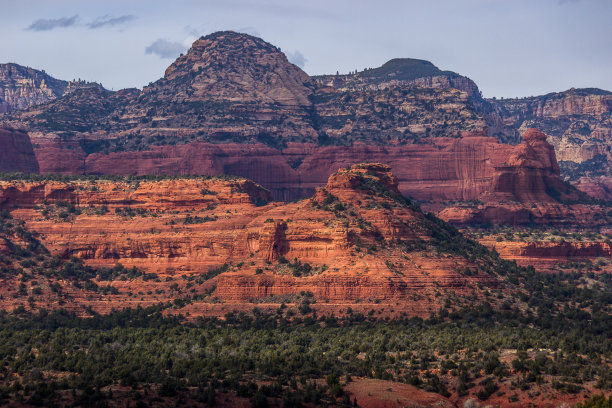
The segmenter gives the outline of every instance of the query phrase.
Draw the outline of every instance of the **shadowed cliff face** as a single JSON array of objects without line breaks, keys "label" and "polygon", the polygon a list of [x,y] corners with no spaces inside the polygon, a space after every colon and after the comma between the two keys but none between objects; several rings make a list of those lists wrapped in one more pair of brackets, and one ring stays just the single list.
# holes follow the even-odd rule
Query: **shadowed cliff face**
[{"label": "shadowed cliff face", "polygon": [[[398,178],[398,189],[405,195],[416,199],[440,204],[437,211],[449,201],[478,201],[485,205],[476,216],[460,215],[474,212],[475,208],[453,210],[445,213],[445,219],[455,222],[504,223],[555,222],[573,222],[577,219],[568,215],[573,211],[566,204],[584,199],[582,194],[561,180],[553,147],[547,143],[545,134],[535,130],[529,130],[521,144],[512,147],[481,135],[465,134],[463,138],[430,138],[421,143],[402,146],[377,146],[362,144],[344,147],[294,143],[281,150],[260,144],[216,144],[196,142],[177,146],[161,146],[145,151],[102,154],[94,153],[80,159],[80,165],[65,173],[82,172],[97,174],[231,174],[252,179],[270,190],[276,200],[290,201],[312,195],[317,187],[322,185],[336,169],[360,162],[373,161],[389,164]],[[69,157],[62,153],[67,151],[74,155],[76,150],[53,148],[50,141],[44,152],[39,151],[39,162],[49,164],[55,172],[61,162]]]},{"label": "shadowed cliff face", "polygon": [[[504,177],[496,176],[496,172],[511,175],[522,171],[524,181],[534,184],[531,194],[548,201],[543,183],[529,178],[559,179],[559,172],[552,148],[544,139],[529,139],[517,146],[504,145],[491,138],[480,136],[471,136],[458,139],[444,138],[426,139],[423,143],[400,146],[381,146],[362,144],[350,146],[318,146],[310,144],[290,144],[282,151],[260,144],[215,144],[198,142],[176,146],[161,146],[138,152],[81,155],[77,162],[62,171],[60,157],[62,147],[48,140],[45,149],[37,150],[42,172],[109,174],[230,174],[253,179],[271,190],[276,199],[289,201],[312,194],[317,186],[322,185],[330,174],[338,168],[363,161],[385,162],[393,168],[400,181],[400,189],[403,193],[421,200],[468,200],[481,199],[486,192],[504,188]],[[522,201],[527,192],[512,195],[514,200]],[[77,154],[78,146],[74,146],[70,154]],[[503,180],[494,181],[495,176]],[[522,188],[530,188],[529,184]]]},{"label": "shadowed cliff face", "polygon": [[0,172],[11,172],[34,173],[38,173],[39,169],[38,163],[34,154],[30,140],[26,132],[17,130],[0,128]]}]

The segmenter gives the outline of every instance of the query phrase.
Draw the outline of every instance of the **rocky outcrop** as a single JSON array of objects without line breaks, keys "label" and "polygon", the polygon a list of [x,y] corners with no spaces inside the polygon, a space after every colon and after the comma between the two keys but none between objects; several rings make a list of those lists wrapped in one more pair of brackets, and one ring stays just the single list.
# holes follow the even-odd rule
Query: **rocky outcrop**
[{"label": "rocky outcrop", "polygon": [[271,200],[269,192],[251,181],[244,179],[227,177],[223,179],[200,177],[174,180],[163,178],[157,181],[149,181],[145,179],[126,179],[129,181],[112,181],[104,179],[94,181],[76,179],[70,182],[54,181],[24,181],[18,180],[0,182],[0,207],[5,208],[30,209],[38,205],[60,201],[77,206],[105,206],[111,209],[127,207],[132,209],[139,208],[154,211],[167,211],[179,208],[196,208],[212,205],[250,204],[264,203]]},{"label": "rocky outcrop", "polygon": [[161,82],[144,89],[145,96],[148,92],[157,92],[166,83],[188,81],[194,89],[191,99],[200,99],[205,96],[221,101],[230,101],[240,94],[240,103],[255,103],[262,105],[277,103],[286,106],[298,106],[307,107],[311,105],[308,97],[312,94],[310,77],[299,68],[289,63],[285,55],[277,48],[258,38],[230,31],[215,33],[199,39],[193,43],[188,53],[180,57],[168,67]]},{"label": "rocky outcrop", "polygon": [[311,292],[316,299],[343,303],[366,302],[401,303],[414,314],[425,315],[438,308],[438,293],[452,292],[461,298],[478,285],[499,286],[498,280],[483,266],[496,261],[476,254],[476,261],[468,254],[473,245],[459,235],[453,235],[453,240],[463,243],[466,254],[439,246],[446,236],[457,232],[427,216],[399,194],[398,181],[391,173],[389,166],[381,164],[361,164],[334,173],[312,198],[291,204],[271,203],[264,205],[269,193],[245,179],[147,179],[48,181],[13,181],[0,183],[0,206],[11,211],[12,218],[24,221],[27,228],[38,234],[50,252],[68,260],[75,256],[92,266],[111,267],[117,263],[157,274],[162,282],[184,275],[196,278],[224,264],[220,274],[206,288],[216,285],[214,295],[224,302],[243,303],[255,300],[264,302]]},{"label": "rocky outcrop", "polygon": [[522,265],[527,266],[531,265],[535,267],[539,270],[544,270],[559,271],[559,269],[569,262],[594,261],[598,258],[607,258],[612,259],[612,247],[609,242],[573,242],[569,241],[559,242],[532,242],[510,241],[498,241],[490,239],[484,239],[479,242],[491,249],[495,249],[503,258],[513,260]]},{"label": "rocky outcrop", "polygon": [[457,225],[474,225],[478,226],[505,225],[517,226],[522,225],[554,225],[570,227],[577,226],[605,227],[611,222],[610,217],[604,208],[595,205],[577,204],[565,204],[552,202],[548,203],[519,203],[503,202],[501,203],[463,203],[449,206],[441,210],[437,215],[447,222]]},{"label": "rocky outcrop", "polygon": [[256,37],[229,31],[210,34],[195,41],[189,51],[168,67],[163,78],[144,88],[138,97],[123,107],[125,116],[138,120],[134,127],[139,128],[141,134],[163,135],[167,143],[173,140],[184,144],[185,134],[176,129],[190,128],[195,130],[192,134],[198,139],[218,142],[237,141],[242,143],[260,141],[270,144],[281,144],[291,139],[316,140],[317,134],[312,125],[312,101],[313,85],[309,76],[298,67],[290,63],[280,49]]},{"label": "rocky outcrop", "polygon": [[[519,223],[559,221],[565,218],[569,223],[577,220],[568,204],[586,199],[581,193],[561,180],[553,149],[542,132],[530,129],[521,144],[514,146],[503,144],[492,138],[477,134],[464,134],[462,138],[430,138],[414,144],[379,147],[360,143],[347,147],[291,143],[281,150],[261,144],[217,144],[196,142],[178,146],[159,146],[147,151],[85,154],[78,146],[57,140],[59,147],[51,148],[51,144],[37,151],[42,172],[55,172],[97,174],[229,174],[252,179],[270,190],[276,200],[291,201],[312,195],[336,169],[360,162],[382,162],[391,166],[399,181],[399,190],[405,195],[423,201],[441,204],[434,210],[439,211],[451,201],[471,201],[467,207],[456,207],[444,213],[445,220],[461,223],[462,216],[466,222],[491,223]],[[68,169],[58,169],[59,157],[76,157]],[[479,208],[475,202],[487,205]],[[576,213],[584,216],[584,209]]]},{"label": "rocky outcrop", "polygon": [[[413,309],[418,302],[412,302],[418,298],[422,301],[419,310],[426,311],[430,301],[423,296],[414,297],[416,293],[427,294],[435,287],[460,294],[475,282],[487,285],[498,285],[493,277],[479,273],[469,278],[459,271],[474,266],[460,255],[434,256],[426,251],[414,250],[412,245],[422,242],[425,249],[437,228],[416,208],[406,204],[398,189],[398,180],[391,174],[389,166],[381,164],[363,164],[340,170],[330,176],[326,186],[318,189],[312,199],[277,207],[265,213],[269,227],[264,227],[255,261],[261,256],[272,265],[261,264],[222,274],[217,282],[217,294],[228,301],[237,302],[250,299],[273,298],[309,291],[317,298],[332,302],[348,302],[380,300],[412,304]],[[307,269],[301,268],[308,262]]]},{"label": "rocky outcrop", "polygon": [[49,76],[44,72],[14,64],[0,64],[0,113],[11,111],[24,109],[30,106],[41,104],[55,99],[61,96],[64,92],[66,88],[66,82],[57,80]]},{"label": "rocky outcrop", "polygon": [[346,75],[322,75],[313,77],[319,86],[327,86],[342,89],[382,89],[392,86],[401,85],[405,87],[450,88],[454,88],[466,92],[472,98],[480,98],[480,92],[475,83],[468,78],[450,71],[443,71],[439,69],[429,61],[407,58],[397,58],[387,62],[380,67]]},{"label": "rocky outcrop", "polygon": [[[570,150],[558,144],[559,123],[572,123],[568,140],[574,140],[576,131],[591,141],[580,144],[590,159],[580,162],[561,161],[562,172],[579,174],[588,167],[588,176],[607,177],[609,92],[580,89],[530,100],[485,101],[472,81],[453,72],[442,71],[427,61],[404,59],[391,60],[383,66],[348,75],[310,77],[286,59],[278,48],[250,35],[220,31],[198,39],[187,53],[177,59],[167,70],[164,77],[141,90],[111,92],[98,88],[77,89],[50,103],[3,117],[6,123],[28,126],[42,172],[73,174],[235,174],[253,179],[271,189],[276,199],[287,200],[309,196],[335,169],[361,161],[387,162],[397,172],[402,192],[421,200],[436,201],[460,200],[561,201],[576,194],[559,181],[557,165],[545,140],[528,134],[517,147],[498,143],[487,135],[495,135],[502,140],[517,141],[535,117],[549,133],[547,139],[562,156]],[[581,122],[574,119],[589,116]]]},{"label": "rocky outcrop", "polygon": [[495,166],[495,170],[492,183],[492,192],[499,201],[538,202],[547,202],[558,201],[562,202],[575,201],[580,198],[580,194],[568,185],[562,182],[553,147],[547,143],[545,133],[535,129],[530,129],[523,135],[523,142],[513,149],[503,164]]},{"label": "rocky outcrop", "polygon": [[243,246],[238,253],[234,251],[236,232],[240,232],[251,219],[266,208],[264,204],[270,199],[269,193],[251,181],[243,179],[194,178],[190,179],[164,179],[156,181],[138,180],[117,181],[105,180],[75,180],[71,182],[47,181],[13,181],[0,183],[0,209],[11,210],[13,217],[25,220],[29,228],[43,235],[45,245],[54,253],[66,259],[76,255],[94,266],[114,266],[118,261],[127,266],[137,266],[151,273],[167,274],[203,272],[239,257],[244,258],[251,252]]},{"label": "rocky outcrop", "polygon": [[28,67],[21,66],[17,64],[10,63],[8,64],[0,64],[0,114],[12,111],[22,110],[32,106],[43,104],[56,99],[77,89],[88,87],[103,88],[99,84],[80,81],[64,81],[56,79],[48,75],[44,72]]},{"label": "rocky outcrop", "polygon": [[34,173],[38,173],[39,168],[28,134],[22,131],[13,129],[0,128],[0,172],[11,172]]},{"label": "rocky outcrop", "polygon": [[608,201],[612,201],[612,177],[599,176],[601,177],[581,177],[578,181],[573,184],[576,188],[597,199]]},{"label": "rocky outcrop", "polygon": [[478,198],[478,203],[466,203],[448,206],[438,214],[445,221],[457,224],[483,225],[492,224],[504,224],[513,225],[536,224],[599,225],[605,226],[610,220],[605,210],[593,204],[592,199],[561,179],[559,169],[552,146],[547,143],[545,134],[535,129],[529,129],[525,134],[522,143],[506,151],[503,161],[499,164],[494,165],[489,189]]},{"label": "rocky outcrop", "polygon": [[554,147],[559,161],[564,163],[562,167],[563,174],[573,180],[583,177],[610,176],[612,132],[612,93],[598,89],[571,89],[567,91],[528,98],[514,99],[490,100],[503,122],[502,133],[516,137],[523,133],[527,128],[534,127],[541,129],[548,135],[548,140]]}]

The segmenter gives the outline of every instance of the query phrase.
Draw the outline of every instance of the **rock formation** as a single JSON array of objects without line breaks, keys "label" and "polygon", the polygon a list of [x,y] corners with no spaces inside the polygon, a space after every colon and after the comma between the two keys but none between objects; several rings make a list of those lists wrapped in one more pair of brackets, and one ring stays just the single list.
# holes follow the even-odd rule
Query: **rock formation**
[{"label": "rock formation", "polygon": [[[547,202],[571,193],[557,179],[558,168],[545,141],[528,134],[520,148],[498,142],[489,136],[518,143],[528,124],[537,123],[549,132],[547,139],[562,157],[562,171],[573,172],[568,163],[593,168],[579,186],[603,199],[608,175],[606,160],[610,109],[609,92],[593,90],[579,90],[528,100],[483,100],[474,82],[453,72],[442,71],[427,61],[404,59],[391,60],[383,66],[348,75],[310,77],[291,63],[279,49],[256,37],[232,32],[219,32],[198,39],[184,56],[179,57],[166,71],[164,77],[139,91],[134,89],[112,92],[97,87],[80,88],[54,101],[4,116],[3,122],[28,127],[42,173],[75,174],[233,174],[253,179],[271,190],[276,199],[291,200],[308,196],[337,168],[361,161],[387,162],[399,178],[402,192],[421,200],[481,200],[489,203],[494,200],[482,196],[487,191],[502,200]],[[574,130],[583,133],[581,146],[587,146],[586,139],[599,143],[587,160],[580,163],[567,161],[567,150],[558,143],[559,121],[566,123],[569,117],[583,119],[583,128],[574,120],[568,139],[574,140]],[[594,186],[592,176],[602,178]],[[544,160],[534,167],[534,160]]]},{"label": "rock formation", "polygon": [[600,177],[582,177],[578,179],[575,183],[573,183],[575,187],[593,197],[603,200],[608,201],[612,201],[612,177],[598,176]]},{"label": "rock formation", "polygon": [[[532,97],[516,99],[488,100],[495,106],[496,113],[502,122],[500,133],[509,138],[516,138],[528,128],[533,127],[539,128],[548,135],[547,141],[554,146],[558,159],[561,163],[563,175],[573,181],[577,180],[581,177],[611,177],[612,147],[612,92],[596,89],[572,89],[567,91]],[[587,192],[593,192],[587,186],[588,184],[581,183]]]},{"label": "rock formation", "polygon": [[[513,260],[522,265],[527,266],[531,265],[541,271],[549,270],[556,272],[563,268],[567,264],[573,262],[582,262],[587,261],[596,262],[598,258],[605,258],[612,259],[612,247],[609,242],[592,241],[582,242],[540,242],[502,241],[498,242],[490,239],[484,239],[479,241],[484,245],[495,250],[505,259]],[[612,266],[608,265],[602,272],[612,273]]]},{"label": "rock formation", "polygon": [[498,261],[483,249],[434,217],[425,215],[399,193],[397,179],[391,174],[389,166],[381,164],[360,164],[334,173],[312,198],[291,204],[265,203],[270,197],[266,191],[244,179],[147,179],[50,181],[9,181],[0,183],[0,207],[11,211],[12,218],[24,221],[27,228],[38,233],[47,248],[67,261],[75,256],[96,267],[112,267],[118,263],[156,274],[162,280],[184,275],[196,278],[225,264],[221,274],[212,280],[217,287],[213,294],[225,302],[243,303],[253,300],[270,302],[308,292],[320,301],[348,303],[365,302],[402,303],[415,314],[424,315],[437,308],[438,299],[444,292],[462,298],[478,285],[495,286],[500,284],[490,268]]},{"label": "rock formation", "polygon": [[[309,196],[338,168],[365,161],[383,162],[391,166],[399,181],[399,189],[405,195],[420,200],[448,206],[447,201],[470,201],[467,209],[472,215],[476,210],[479,215],[466,216],[464,210],[454,209],[444,215],[447,220],[460,223],[477,220],[481,223],[509,223],[550,222],[577,221],[567,204],[585,200],[584,195],[561,180],[553,148],[547,143],[543,134],[533,129],[527,133],[523,143],[516,146],[502,144],[492,138],[476,135],[466,135],[462,138],[426,138],[422,143],[399,146],[374,146],[361,144],[345,147],[290,143],[283,151],[261,144],[217,144],[196,142],[177,146],[161,146],[139,152],[93,153],[86,156],[77,144],[53,146],[51,142],[37,152],[43,171],[56,172],[62,163],[73,163],[62,173],[115,174],[209,174],[214,175],[231,174],[252,179],[269,189],[277,200],[289,201]],[[475,208],[474,201],[486,204],[486,210]],[[584,216],[584,209],[576,213]],[[440,206],[431,207],[439,212]]]},{"label": "rock formation", "polygon": [[13,129],[0,128],[0,172],[11,172],[34,173],[38,173],[39,169],[38,163],[33,150],[28,134],[22,131]]},{"label": "rock formation", "polygon": [[74,90],[84,87],[90,87],[103,88],[98,84],[81,81],[64,81],[56,79],[48,75],[43,71],[39,71],[32,68],[21,66],[17,64],[10,63],[8,64],[0,64],[0,114],[12,111],[22,110],[32,106],[43,104],[56,99]]},{"label": "rock formation", "polygon": [[40,71],[15,64],[0,64],[0,113],[4,113],[10,111],[24,109],[30,106],[41,104],[60,97],[64,92],[66,87],[66,83],[55,79]]},{"label": "rock formation", "polygon": [[523,135],[523,142],[511,150],[505,162],[495,166],[491,190],[498,200],[502,201],[535,202],[543,202],[576,200],[580,197],[579,193],[561,180],[559,168],[553,147],[546,141],[546,134],[536,129],[530,129]]}]

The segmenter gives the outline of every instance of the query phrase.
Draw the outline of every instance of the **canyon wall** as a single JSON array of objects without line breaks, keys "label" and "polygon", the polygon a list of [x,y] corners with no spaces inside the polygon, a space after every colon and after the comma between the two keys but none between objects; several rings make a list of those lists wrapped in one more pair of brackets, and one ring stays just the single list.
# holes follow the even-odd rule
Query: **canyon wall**
[{"label": "canyon wall", "polygon": [[523,142],[515,146],[500,143],[495,139],[476,133],[466,133],[460,138],[429,138],[413,144],[380,146],[357,143],[351,146],[319,146],[307,143],[290,143],[282,151],[262,144],[212,143],[196,142],[173,146],[155,146],[148,150],[138,151],[85,154],[81,146],[75,143],[35,136],[39,142],[36,151],[42,172],[72,174],[131,174],[135,175],[158,174],[229,174],[251,179],[270,190],[275,200],[290,201],[311,196],[317,187],[323,185],[330,174],[340,168],[361,162],[379,162],[389,164],[399,179],[399,189],[405,195],[431,204],[440,203],[442,207],[433,205],[434,210],[439,211],[454,201],[468,201],[480,203],[492,209],[470,207],[471,215],[457,208],[445,213],[446,220],[460,223],[475,221],[486,223],[528,223],[534,220],[560,222],[572,212],[566,204],[585,200],[585,195],[561,180],[554,150],[542,132],[532,129],[525,133]]},{"label": "canyon wall", "polygon": [[538,132],[532,131],[522,144],[515,146],[506,145],[486,136],[471,135],[461,138],[431,138],[418,144],[381,146],[374,146],[360,143],[352,146],[321,146],[292,143],[281,151],[262,144],[217,144],[196,142],[177,146],[158,146],[145,151],[85,154],[78,145],[41,140],[36,151],[42,173],[85,174],[208,174],[212,175],[227,174],[249,178],[271,190],[275,199],[289,201],[310,196],[318,186],[324,184],[330,174],[339,168],[361,162],[382,162],[390,165],[399,180],[402,193],[420,200],[446,201],[491,200],[496,197],[518,201],[553,201],[546,188],[567,189],[560,181],[558,167],[552,149]]},{"label": "canyon wall", "polygon": [[[496,288],[500,283],[492,274],[471,258],[459,251],[436,249],[445,227],[425,215],[400,195],[397,179],[391,174],[389,166],[381,164],[363,164],[336,172],[329,179],[325,187],[319,187],[312,198],[295,203],[264,203],[269,194],[248,180],[210,178],[114,181],[110,180],[34,181],[14,180],[0,183],[0,208],[10,210],[13,219],[24,221],[27,228],[35,233],[52,253],[66,260],[76,256],[92,266],[111,267],[118,263],[156,274],[166,291],[169,284],[164,282],[183,276],[197,278],[215,270],[202,290],[214,289],[214,295],[224,302],[239,303],[264,300],[273,303],[284,296],[296,296],[308,290],[317,299],[331,302],[352,303],[358,301],[371,302],[401,303],[418,315],[425,315],[438,308],[442,293],[453,293],[467,301],[468,295],[478,284]],[[146,282],[143,287],[155,288],[156,282]],[[130,282],[112,282],[122,288]],[[469,251],[473,246],[465,241],[465,249]],[[458,234],[452,240],[464,242]]]},{"label": "canyon wall", "polygon": [[[570,241],[562,242],[539,242],[499,241],[488,239],[484,239],[479,241],[491,249],[495,249],[503,258],[513,260],[519,264],[525,266],[531,265],[541,271],[551,270],[552,271],[559,271],[566,264],[573,262],[595,261],[599,258],[605,258],[612,259],[612,247],[610,242],[593,241],[575,242]],[[602,266],[602,270],[608,273],[612,271],[612,265],[606,263]]]},{"label": "canyon wall", "polygon": [[24,67],[16,64],[0,64],[0,113],[11,111],[24,109],[30,106],[36,105],[48,102],[61,96],[66,88],[66,82],[57,80],[47,75],[43,72],[28,67]]},{"label": "canyon wall", "polygon": [[[436,201],[472,200],[491,201],[564,201],[571,192],[559,182],[559,168],[564,177],[574,182],[583,177],[578,186],[602,199],[608,196],[612,101],[610,92],[594,89],[580,89],[530,98],[485,101],[473,81],[453,72],[440,70],[428,61],[396,58],[379,67],[349,74],[311,77],[288,61],[280,49],[258,38],[225,30],[196,39],[189,51],[172,63],[161,78],[140,90],[132,89],[111,92],[93,84],[65,85],[62,96],[41,105],[2,115],[2,123],[29,129],[42,172],[70,174],[214,174],[229,173],[251,178],[271,189],[276,199],[291,200],[308,196],[337,168],[361,161],[388,162],[399,177],[402,192],[421,200]],[[558,167],[545,140],[532,137],[531,126],[544,131],[560,162]],[[32,73],[23,78],[42,77],[43,73]],[[500,144],[487,135],[512,144]],[[3,75],[14,82],[16,74]]]},{"label": "canyon wall", "polygon": [[13,129],[0,128],[0,172],[11,172],[34,173],[38,173],[39,169],[39,165],[33,150],[28,134],[22,131]]},{"label": "canyon wall", "polygon": [[512,99],[488,100],[495,109],[495,116],[501,119],[497,131],[508,138],[517,138],[527,129],[533,127],[540,129],[548,135],[547,140],[554,146],[557,158],[560,162],[563,176],[575,183],[578,188],[601,199],[610,199],[610,193],[592,187],[591,180],[600,185],[611,183],[612,143],[612,93],[601,89],[572,89],[566,91],[533,97]]},{"label": "canyon wall", "polygon": [[66,94],[83,87],[92,87],[103,88],[99,84],[82,81],[65,81],[54,78],[42,71],[12,63],[0,64],[0,114],[15,111],[23,110],[30,107],[47,103],[61,97]]}]

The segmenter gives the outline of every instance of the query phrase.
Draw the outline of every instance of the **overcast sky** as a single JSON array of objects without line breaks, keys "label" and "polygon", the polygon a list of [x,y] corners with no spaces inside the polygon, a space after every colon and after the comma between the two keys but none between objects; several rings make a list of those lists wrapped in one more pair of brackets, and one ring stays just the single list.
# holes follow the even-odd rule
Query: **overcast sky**
[{"label": "overcast sky", "polygon": [[391,58],[408,57],[430,60],[441,69],[451,70],[472,78],[487,97],[531,96],[576,87],[596,87],[612,90],[612,0],[375,0],[313,0],[307,1],[277,0],[103,0],[0,0],[0,62],[13,62],[43,70],[60,79],[79,78],[101,82],[107,88],[141,87],[163,76],[165,68],[198,37],[219,30],[234,30],[256,35],[281,48],[291,60],[310,74],[334,73],[379,66]]}]

